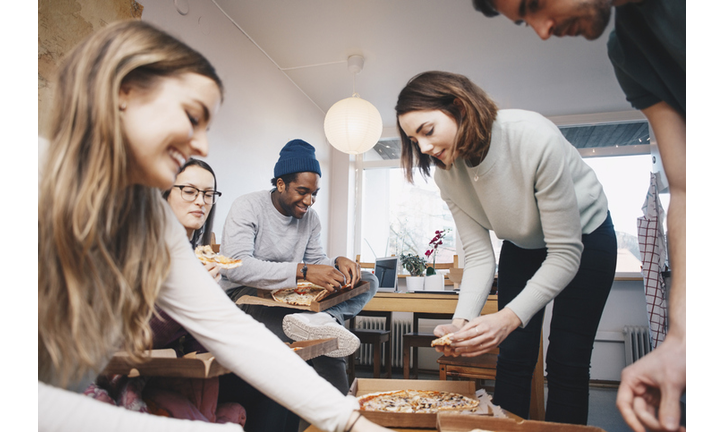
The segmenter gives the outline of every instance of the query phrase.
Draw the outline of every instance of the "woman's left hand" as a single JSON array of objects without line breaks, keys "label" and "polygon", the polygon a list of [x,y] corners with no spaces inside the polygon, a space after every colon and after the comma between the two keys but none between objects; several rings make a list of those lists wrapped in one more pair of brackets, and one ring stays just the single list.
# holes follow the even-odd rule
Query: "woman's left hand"
[{"label": "woman's left hand", "polygon": [[520,326],[522,322],[512,310],[506,308],[495,313],[481,316],[472,320],[464,326],[455,334],[453,347],[456,355],[460,355],[466,357],[471,357],[483,354],[489,352],[498,346],[514,330]]},{"label": "woman's left hand", "polygon": [[205,263],[204,266],[209,273],[214,279],[217,283],[220,281],[221,276],[220,272],[220,268],[217,264],[213,263]]}]

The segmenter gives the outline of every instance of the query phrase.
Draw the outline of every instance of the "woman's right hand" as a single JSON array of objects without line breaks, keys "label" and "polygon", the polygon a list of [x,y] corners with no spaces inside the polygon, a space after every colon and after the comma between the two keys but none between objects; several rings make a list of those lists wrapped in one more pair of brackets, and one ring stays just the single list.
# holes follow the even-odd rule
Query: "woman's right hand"
[{"label": "woman's right hand", "polygon": [[215,263],[205,263],[204,266],[209,273],[212,277],[218,283],[220,280],[221,276],[220,271],[220,267]]},{"label": "woman's right hand", "polygon": [[[464,324],[464,320],[454,320],[452,323],[439,325],[434,328],[434,333],[437,337],[441,337],[451,333],[454,333],[460,330]],[[434,346],[435,350],[442,353],[446,356],[457,356],[455,350],[450,346]]]}]

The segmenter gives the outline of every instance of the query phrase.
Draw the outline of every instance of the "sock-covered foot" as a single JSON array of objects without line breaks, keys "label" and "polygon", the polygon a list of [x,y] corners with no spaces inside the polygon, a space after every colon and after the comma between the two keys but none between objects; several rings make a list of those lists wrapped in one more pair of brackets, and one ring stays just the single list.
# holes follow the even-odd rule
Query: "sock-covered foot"
[{"label": "sock-covered foot", "polygon": [[338,349],[326,354],[328,357],[345,357],[356,351],[360,344],[359,339],[327,313],[321,312],[317,313],[307,312],[302,312],[288,315],[284,317],[282,325],[284,333],[290,338],[295,341],[313,340],[317,339],[334,338],[338,339]]}]

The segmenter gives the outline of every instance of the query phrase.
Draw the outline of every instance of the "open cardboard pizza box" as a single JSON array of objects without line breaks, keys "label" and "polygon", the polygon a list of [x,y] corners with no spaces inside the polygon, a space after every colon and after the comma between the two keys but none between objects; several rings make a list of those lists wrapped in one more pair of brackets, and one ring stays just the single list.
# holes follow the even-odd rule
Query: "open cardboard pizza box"
[{"label": "open cardboard pizza box", "polygon": [[[230,371],[220,364],[211,353],[201,353],[193,352],[179,358],[173,349],[150,350],[150,358],[142,363],[133,363],[126,352],[118,352],[111,359],[102,374],[116,374],[127,375],[131,377],[139,376],[185,377],[190,378],[210,378],[230,373]],[[291,348],[297,348],[294,352],[306,361],[338,349],[338,343],[336,338],[323,339],[295,342],[287,345]]]},{"label": "open cardboard pizza box", "polygon": [[510,418],[503,418],[488,416],[458,415],[447,413],[438,413],[437,418],[437,432],[469,432],[477,429],[485,431],[506,432],[606,432],[602,429],[597,427],[528,420],[517,420]]},{"label": "open cardboard pizza box", "polygon": [[[426,390],[445,391],[457,393],[476,399],[475,382],[469,381],[408,380],[398,379],[374,379],[358,378],[352,383],[349,394],[357,397],[377,392],[404,390]],[[404,413],[361,411],[359,412],[373,422],[382,426],[400,428],[418,428],[435,429],[437,422],[437,414],[421,413]],[[493,416],[487,406],[483,406],[480,411],[450,414],[458,416]]]},{"label": "open cardboard pizza box", "polygon": [[300,341],[289,344],[290,348],[299,348],[294,350],[302,359],[306,361],[326,354],[337,349],[338,347],[338,338],[328,338],[326,339]]},{"label": "open cardboard pizza box", "polygon": [[274,307],[281,307],[297,309],[316,312],[320,312],[365,292],[369,291],[369,282],[364,281],[360,281],[353,289],[338,291],[326,297],[319,302],[313,301],[310,306],[298,306],[277,302],[272,298],[270,290],[257,289],[257,296],[246,295],[239,298],[236,302],[236,304],[260,305]]}]

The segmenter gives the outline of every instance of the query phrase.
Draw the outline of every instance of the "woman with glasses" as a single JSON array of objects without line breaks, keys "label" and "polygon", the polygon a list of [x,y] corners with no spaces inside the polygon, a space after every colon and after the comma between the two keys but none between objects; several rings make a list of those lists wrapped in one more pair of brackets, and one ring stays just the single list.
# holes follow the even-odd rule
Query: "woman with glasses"
[{"label": "woman with glasses", "polygon": [[[211,241],[216,200],[221,196],[221,192],[216,190],[217,183],[214,171],[206,162],[196,159],[190,159],[182,167],[172,188],[164,192],[163,196],[169,204],[174,213],[185,229],[192,248],[202,245],[209,245]],[[218,282],[220,278],[219,267],[208,262],[205,266],[212,276]]]},{"label": "woman with glasses", "polygon": [[41,164],[38,200],[38,430],[70,431],[125,430],[144,431],[241,430],[239,425],[184,421],[133,412],[93,400],[80,394],[103,369],[116,351],[125,349],[131,361],[142,362],[153,341],[150,321],[157,306],[186,329],[229,370],[320,429],[329,432],[387,430],[360,416],[356,399],[341,394],[260,323],[238,309],[203,268],[189,246],[188,236],[159,192],[173,187],[180,168],[193,156],[206,157],[209,147],[207,132],[222,102],[223,86],[213,66],[199,52],[143,21],[134,20],[107,25],[84,40],[66,56],[58,72],[47,151]]}]

